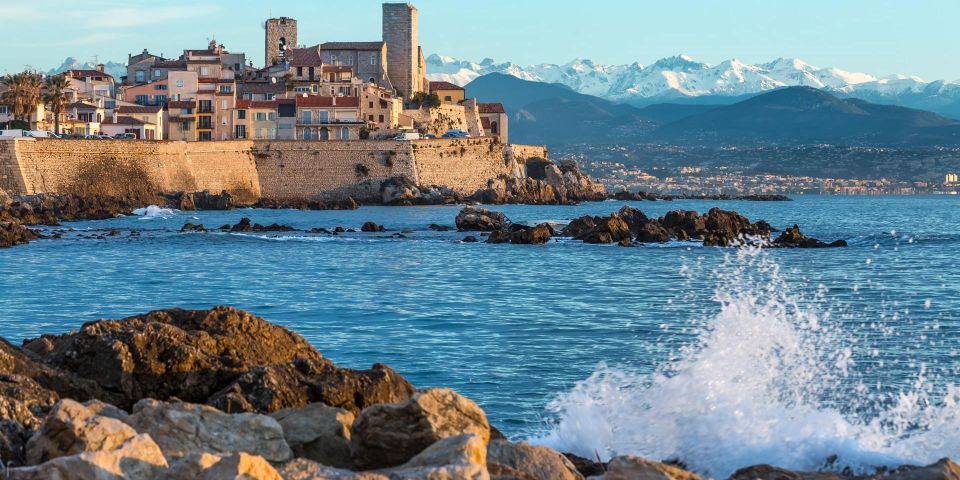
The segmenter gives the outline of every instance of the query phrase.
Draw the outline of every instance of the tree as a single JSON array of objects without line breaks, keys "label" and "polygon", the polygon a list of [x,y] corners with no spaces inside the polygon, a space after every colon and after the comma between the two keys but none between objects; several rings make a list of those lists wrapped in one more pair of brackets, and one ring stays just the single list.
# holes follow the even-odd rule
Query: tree
[{"label": "tree", "polygon": [[420,107],[426,106],[429,109],[440,107],[441,101],[439,97],[436,93],[416,92],[412,98],[411,103]]},{"label": "tree", "polygon": [[44,85],[45,91],[42,98],[54,114],[55,133],[60,134],[60,117],[63,113],[71,95],[68,91],[70,84],[69,80],[63,75],[55,75],[47,78]]},{"label": "tree", "polygon": [[16,74],[9,74],[2,77],[0,82],[8,89],[0,95],[0,99],[11,106],[11,112],[15,120],[21,120],[29,123],[29,117],[35,110],[37,105],[40,101],[43,84],[42,78],[39,73],[31,71],[26,71]]}]

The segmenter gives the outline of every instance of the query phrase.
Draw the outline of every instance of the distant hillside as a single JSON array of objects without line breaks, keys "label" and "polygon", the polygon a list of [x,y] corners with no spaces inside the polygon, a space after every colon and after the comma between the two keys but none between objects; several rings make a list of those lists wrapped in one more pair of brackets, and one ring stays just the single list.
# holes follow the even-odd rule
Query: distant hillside
[{"label": "distant hillside", "polygon": [[[55,75],[70,70],[92,70],[96,68],[96,64],[92,62],[81,62],[72,57],[67,57],[59,67],[53,68],[46,72],[49,75]],[[126,64],[117,62],[105,62],[105,72],[113,76],[119,81],[120,77],[126,75]]]},{"label": "distant hillside", "polygon": [[894,106],[874,104],[863,100],[838,98],[825,91],[808,87],[789,87],[760,95],[732,105],[717,107],[661,126],[649,138],[653,141],[706,145],[729,144],[819,144],[896,146],[901,145],[960,145],[960,121],[949,119],[931,112]]}]

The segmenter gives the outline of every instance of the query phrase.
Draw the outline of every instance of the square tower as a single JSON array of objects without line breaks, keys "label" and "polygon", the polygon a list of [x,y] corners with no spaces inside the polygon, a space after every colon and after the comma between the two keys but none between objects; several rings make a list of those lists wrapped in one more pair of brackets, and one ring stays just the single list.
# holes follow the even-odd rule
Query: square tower
[{"label": "square tower", "polygon": [[383,39],[387,47],[387,73],[393,86],[400,91],[404,98],[411,98],[414,93],[424,91],[422,66],[419,60],[418,29],[418,11],[414,6],[408,3],[383,3],[382,8],[382,21]]},{"label": "square tower", "polygon": [[289,50],[297,47],[297,20],[286,17],[268,19],[265,23],[265,62],[264,67],[268,67],[272,65],[277,61],[285,59]]}]

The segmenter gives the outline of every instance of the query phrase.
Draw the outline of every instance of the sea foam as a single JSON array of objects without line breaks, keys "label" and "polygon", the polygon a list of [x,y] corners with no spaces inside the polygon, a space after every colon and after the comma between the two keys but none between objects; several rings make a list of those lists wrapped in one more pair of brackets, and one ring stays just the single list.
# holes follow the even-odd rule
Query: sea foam
[{"label": "sea foam", "polygon": [[701,329],[696,341],[681,352],[677,360],[661,365],[653,374],[641,374],[600,364],[594,374],[554,400],[548,407],[554,417],[547,433],[531,441],[590,458],[632,454],[658,460],[677,460],[709,478],[726,478],[740,467],[764,463],[797,470],[843,470],[865,473],[882,466],[931,463],[945,456],[960,456],[960,389],[952,385],[934,389],[920,366],[913,387],[885,395],[865,385],[852,353],[860,338],[816,306],[824,302],[808,301],[790,292],[777,264],[763,250],[746,248],[729,255],[717,274],[718,284],[714,298],[720,309]]},{"label": "sea foam", "polygon": [[167,218],[171,217],[176,213],[172,209],[160,207],[156,205],[151,205],[146,207],[133,210],[133,214],[141,217],[140,220],[150,220],[156,218]]}]

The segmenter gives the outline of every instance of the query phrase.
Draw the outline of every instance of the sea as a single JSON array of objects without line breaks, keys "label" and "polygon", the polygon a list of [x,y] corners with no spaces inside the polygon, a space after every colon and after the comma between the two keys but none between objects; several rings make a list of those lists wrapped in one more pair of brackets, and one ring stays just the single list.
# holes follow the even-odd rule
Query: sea
[{"label": "sea", "polygon": [[[632,453],[656,460],[676,460],[707,477],[724,479],[740,467],[764,462],[792,469],[867,472],[882,466],[931,463],[942,457],[960,455],[960,196],[896,197],[799,196],[789,202],[708,201],[596,202],[572,206],[493,205],[516,223],[566,222],[581,215],[605,215],[631,204],[652,217],[677,209],[701,211],[718,206],[782,228],[799,224],[804,233],[828,242],[844,238],[850,247],[828,249],[715,248],[682,241],[628,248],[562,239],[538,246],[462,242],[465,232],[430,230],[429,224],[452,225],[460,206],[410,207],[363,207],[355,211],[239,210],[184,212],[152,207],[112,220],[71,222],[63,238],[0,250],[0,335],[14,343],[45,333],[67,332],[95,319],[124,317],[162,308],[233,305],[299,332],[337,365],[362,369],[380,361],[393,367],[419,388],[448,386],[479,403],[495,426],[510,437],[597,459]],[[244,218],[266,225],[275,222],[306,230],[317,227],[358,229],[368,220],[385,226],[384,233],[179,233],[184,222],[201,223],[212,229]]]}]

